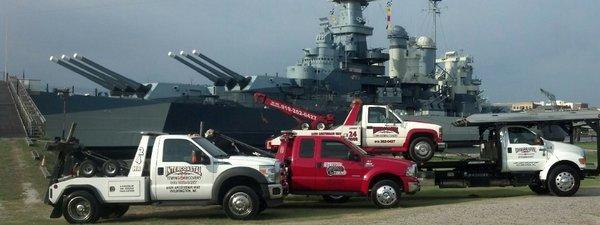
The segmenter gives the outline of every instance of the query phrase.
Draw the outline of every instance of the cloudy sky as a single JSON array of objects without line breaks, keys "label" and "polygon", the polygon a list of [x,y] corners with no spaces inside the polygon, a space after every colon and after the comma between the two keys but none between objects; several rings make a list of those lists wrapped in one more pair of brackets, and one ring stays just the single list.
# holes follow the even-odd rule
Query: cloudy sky
[{"label": "cloudy sky", "polygon": [[[302,54],[301,49],[314,46],[314,38],[319,30],[317,18],[327,16],[333,4],[325,0],[164,0],[0,0],[2,51],[0,62],[3,68],[7,57],[8,71],[15,73],[24,71],[28,77],[40,79],[54,87],[74,85],[85,88],[96,87],[93,83],[49,61],[50,55],[80,53],[116,71],[141,82],[157,81],[207,83],[206,79],[167,56],[168,51],[199,49],[207,55],[238,72],[247,75],[284,73],[286,66],[296,63]],[[600,55],[600,21],[597,16],[600,11],[600,1],[594,0],[565,1],[561,0],[446,0],[441,3],[443,12],[438,35],[438,54],[451,50],[463,50],[475,58],[475,74],[484,81],[483,86],[491,102],[503,102],[527,100],[544,100],[538,88],[550,89],[559,99],[588,102],[600,106],[600,68],[598,62]],[[431,35],[431,19],[427,14],[425,0],[393,0],[393,22],[406,28],[412,36]],[[376,30],[369,43],[371,47],[386,47],[384,0],[374,1],[365,12],[365,19]],[[9,40],[3,43],[6,32]]]}]

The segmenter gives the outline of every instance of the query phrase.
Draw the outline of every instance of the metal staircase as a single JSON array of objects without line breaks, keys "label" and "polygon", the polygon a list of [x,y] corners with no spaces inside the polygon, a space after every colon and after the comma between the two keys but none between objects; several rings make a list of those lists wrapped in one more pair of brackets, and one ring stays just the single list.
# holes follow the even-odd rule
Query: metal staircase
[{"label": "metal staircase", "polygon": [[18,78],[12,76],[8,76],[7,83],[8,89],[11,96],[16,106],[18,115],[20,118],[24,127],[28,137],[33,138],[41,138],[45,136],[45,128],[46,120],[37,107],[29,94],[27,90],[21,83]]}]

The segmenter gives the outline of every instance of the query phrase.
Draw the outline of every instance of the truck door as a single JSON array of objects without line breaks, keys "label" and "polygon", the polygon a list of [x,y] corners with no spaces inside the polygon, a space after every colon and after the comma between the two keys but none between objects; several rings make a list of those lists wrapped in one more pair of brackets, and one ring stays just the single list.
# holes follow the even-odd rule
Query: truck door
[{"label": "truck door", "polygon": [[[206,200],[211,198],[211,193],[214,176],[210,171],[214,171],[209,155],[201,149],[193,142],[187,139],[166,138],[159,142],[159,150],[154,163],[156,164],[151,172],[153,196],[156,200]],[[193,163],[191,158],[202,158],[201,163]],[[194,152],[197,152],[197,157],[193,157]]]},{"label": "truck door", "polygon": [[535,133],[524,127],[518,127],[507,127],[503,128],[506,140],[505,139],[503,149],[506,153],[506,169],[509,171],[537,171],[542,170],[547,159],[546,151],[541,151],[544,147],[543,141],[540,141]]},{"label": "truck door", "polygon": [[293,161],[291,164],[291,186],[292,190],[299,191],[310,191],[315,190],[315,175],[317,171],[315,160],[315,146],[316,146],[314,138],[304,137],[297,137],[295,140],[294,147],[298,150],[293,153]]},{"label": "truck door", "polygon": [[360,190],[362,175],[366,174],[366,169],[360,159],[356,160],[351,159],[351,155],[356,154],[348,144],[339,140],[325,138],[320,140],[318,151],[317,161],[316,186],[318,187],[318,191],[340,191],[355,192]]},{"label": "truck door", "polygon": [[364,106],[368,109],[363,110],[363,132],[364,136],[363,142],[363,146],[370,147],[386,147],[401,146],[406,138],[406,132],[401,132],[406,129],[401,129],[402,123],[386,106]]}]

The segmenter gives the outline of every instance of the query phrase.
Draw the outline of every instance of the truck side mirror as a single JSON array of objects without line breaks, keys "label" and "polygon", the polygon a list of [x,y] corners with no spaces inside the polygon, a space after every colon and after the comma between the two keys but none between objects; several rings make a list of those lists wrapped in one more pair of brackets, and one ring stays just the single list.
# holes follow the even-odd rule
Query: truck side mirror
[{"label": "truck side mirror", "polygon": [[192,155],[191,162],[189,163],[194,164],[206,164],[207,162],[207,158],[203,156],[202,152],[198,151],[192,151]]},{"label": "truck side mirror", "polygon": [[349,151],[348,154],[348,160],[355,161],[360,161],[360,157],[356,154],[351,151]]},{"label": "truck side mirror", "polygon": [[535,139],[533,145],[543,145],[544,143],[542,137],[538,134]]}]

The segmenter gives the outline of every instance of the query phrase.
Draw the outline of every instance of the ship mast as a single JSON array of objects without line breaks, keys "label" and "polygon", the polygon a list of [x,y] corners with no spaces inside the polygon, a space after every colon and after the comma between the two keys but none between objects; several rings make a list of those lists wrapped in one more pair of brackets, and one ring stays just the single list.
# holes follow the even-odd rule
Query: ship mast
[{"label": "ship mast", "polygon": [[429,0],[429,11],[432,15],[433,19],[433,39],[434,43],[437,43],[437,18],[441,13],[438,3],[442,1],[443,0]]}]

